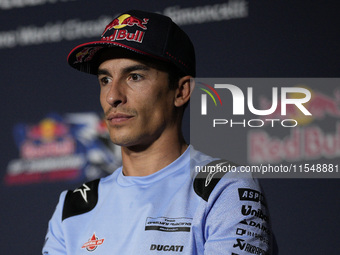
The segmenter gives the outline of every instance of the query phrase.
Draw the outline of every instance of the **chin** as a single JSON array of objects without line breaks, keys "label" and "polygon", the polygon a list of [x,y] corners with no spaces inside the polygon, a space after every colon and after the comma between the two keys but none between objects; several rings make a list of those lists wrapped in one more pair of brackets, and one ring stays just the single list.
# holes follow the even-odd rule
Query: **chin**
[{"label": "chin", "polygon": [[117,145],[119,146],[126,147],[132,146],[136,144],[134,140],[136,139],[131,139],[131,136],[119,135],[115,134],[114,136],[110,136],[112,142]]}]

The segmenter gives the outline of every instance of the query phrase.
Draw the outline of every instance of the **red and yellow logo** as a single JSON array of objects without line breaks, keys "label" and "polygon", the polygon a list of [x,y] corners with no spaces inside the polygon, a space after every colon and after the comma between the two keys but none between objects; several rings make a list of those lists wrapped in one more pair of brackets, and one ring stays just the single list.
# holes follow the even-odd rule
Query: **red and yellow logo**
[{"label": "red and yellow logo", "polygon": [[132,16],[129,14],[124,14],[115,19],[107,25],[103,33],[102,32],[102,37],[108,30],[115,29],[119,29],[123,28],[127,26],[136,26],[143,29],[143,30],[147,30],[147,27],[145,26],[148,22],[149,19],[145,18],[143,20],[136,17]]},{"label": "red and yellow logo", "polygon": [[98,239],[98,237],[96,237],[95,233],[94,233],[91,238],[90,238],[88,242],[85,243],[82,247],[82,248],[86,248],[87,250],[92,252],[93,251],[99,246],[103,244],[104,240],[105,239]]}]

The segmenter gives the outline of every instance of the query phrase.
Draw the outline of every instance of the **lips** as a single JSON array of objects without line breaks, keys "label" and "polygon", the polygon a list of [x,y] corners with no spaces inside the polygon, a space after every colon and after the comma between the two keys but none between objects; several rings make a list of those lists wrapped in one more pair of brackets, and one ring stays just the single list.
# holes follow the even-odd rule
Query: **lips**
[{"label": "lips", "polygon": [[108,115],[107,119],[109,123],[109,124],[114,125],[123,123],[129,120],[135,116],[131,115],[130,115],[122,113],[112,113]]}]

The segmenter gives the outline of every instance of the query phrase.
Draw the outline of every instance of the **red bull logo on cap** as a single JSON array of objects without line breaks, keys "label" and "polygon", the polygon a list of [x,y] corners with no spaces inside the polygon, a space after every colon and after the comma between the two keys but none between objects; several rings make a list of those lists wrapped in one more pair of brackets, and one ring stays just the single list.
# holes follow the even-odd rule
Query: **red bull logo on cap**
[{"label": "red bull logo on cap", "polygon": [[143,20],[132,16],[128,14],[124,14],[115,19],[107,25],[103,33],[102,32],[102,37],[108,30],[115,29],[119,29],[129,26],[131,27],[136,25],[138,27],[144,30],[147,30],[147,27],[145,26],[148,22],[149,19],[145,18]]},{"label": "red bull logo on cap", "polygon": [[[144,19],[140,19],[129,14],[123,14],[108,24],[102,34],[102,40],[111,41],[115,41],[124,40],[136,42],[141,43],[143,40],[144,35],[144,31],[140,30],[136,30],[135,32],[130,32],[125,29],[121,29],[127,26],[131,27],[136,26],[144,30],[147,30],[146,24],[148,23],[149,19],[145,18]],[[103,36],[109,31],[113,29],[115,29],[112,34],[111,34],[107,36]]]}]

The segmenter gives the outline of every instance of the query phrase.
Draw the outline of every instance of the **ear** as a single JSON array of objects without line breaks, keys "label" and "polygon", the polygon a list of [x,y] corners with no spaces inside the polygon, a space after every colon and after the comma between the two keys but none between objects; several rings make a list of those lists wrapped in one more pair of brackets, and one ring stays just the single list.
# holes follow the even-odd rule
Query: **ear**
[{"label": "ear", "polygon": [[195,85],[194,78],[191,76],[185,76],[181,78],[178,83],[178,87],[176,90],[174,103],[176,107],[180,107],[184,105],[189,101],[190,97]]}]

